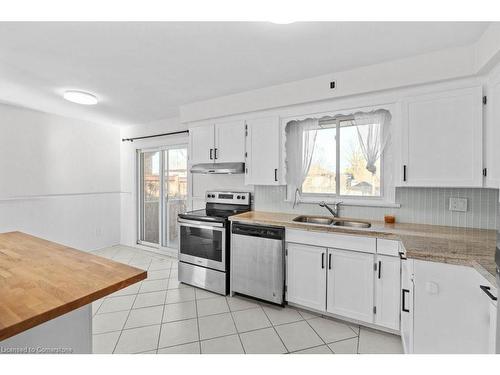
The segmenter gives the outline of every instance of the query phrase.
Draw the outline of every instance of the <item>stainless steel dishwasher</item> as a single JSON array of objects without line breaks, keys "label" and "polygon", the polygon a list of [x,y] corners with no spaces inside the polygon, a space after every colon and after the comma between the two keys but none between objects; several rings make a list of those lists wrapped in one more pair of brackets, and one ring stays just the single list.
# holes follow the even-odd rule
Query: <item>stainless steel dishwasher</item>
[{"label": "stainless steel dishwasher", "polygon": [[285,228],[237,223],[233,223],[232,228],[231,247],[230,256],[231,260],[230,277],[231,281],[230,286],[231,294],[238,293],[282,305],[284,304],[285,264],[284,243]]}]

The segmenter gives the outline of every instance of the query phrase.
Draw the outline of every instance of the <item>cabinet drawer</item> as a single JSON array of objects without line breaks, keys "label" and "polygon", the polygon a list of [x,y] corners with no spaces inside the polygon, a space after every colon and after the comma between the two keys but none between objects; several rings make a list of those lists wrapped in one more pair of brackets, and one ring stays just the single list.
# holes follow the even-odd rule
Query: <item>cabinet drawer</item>
[{"label": "cabinet drawer", "polygon": [[305,244],[313,246],[317,246],[331,248],[350,250],[368,253],[376,253],[376,238],[351,235],[345,235],[333,233],[308,231],[291,229],[286,229],[286,241],[289,242]]},{"label": "cabinet drawer", "polygon": [[399,241],[394,240],[378,239],[377,240],[377,253],[382,255],[395,256],[399,256],[399,253],[400,245]]}]

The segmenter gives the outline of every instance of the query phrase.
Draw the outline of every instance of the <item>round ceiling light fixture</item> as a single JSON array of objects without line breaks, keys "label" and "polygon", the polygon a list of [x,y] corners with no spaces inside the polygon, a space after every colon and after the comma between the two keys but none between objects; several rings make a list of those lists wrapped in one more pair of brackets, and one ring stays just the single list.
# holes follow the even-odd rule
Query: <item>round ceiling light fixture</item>
[{"label": "round ceiling light fixture", "polygon": [[64,99],[65,99],[71,102],[84,105],[94,105],[98,103],[98,98],[94,95],[90,93],[84,91],[76,90],[66,90],[63,95]]}]

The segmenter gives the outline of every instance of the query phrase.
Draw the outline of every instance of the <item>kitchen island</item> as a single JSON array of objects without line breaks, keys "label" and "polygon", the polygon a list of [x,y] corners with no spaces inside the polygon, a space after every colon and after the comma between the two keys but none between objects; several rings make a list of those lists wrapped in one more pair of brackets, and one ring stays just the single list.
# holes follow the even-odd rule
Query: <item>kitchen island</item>
[{"label": "kitchen island", "polygon": [[146,271],[97,256],[20,232],[0,233],[0,353],[92,353],[92,302],[146,278]]}]

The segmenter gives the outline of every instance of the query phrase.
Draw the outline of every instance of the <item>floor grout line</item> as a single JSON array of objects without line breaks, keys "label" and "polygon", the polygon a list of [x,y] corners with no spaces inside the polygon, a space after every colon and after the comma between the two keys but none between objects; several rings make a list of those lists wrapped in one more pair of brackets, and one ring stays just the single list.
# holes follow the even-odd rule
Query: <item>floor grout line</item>
[{"label": "floor grout line", "polygon": [[[241,339],[240,333],[237,326],[234,318],[233,313],[230,308],[229,304],[227,300],[227,297],[225,297],[225,300],[234,325],[236,332],[238,338],[244,354],[246,354],[246,350]],[[244,311],[243,309],[242,311]]]},{"label": "floor grout line", "polygon": [[[162,316],[160,322],[160,327],[157,344],[156,348],[156,352],[158,351],[160,343],[161,335],[163,327],[163,321],[165,313],[166,307],[166,303],[167,293],[165,293],[164,301],[163,306]],[[170,270],[169,273],[170,275]]]},{"label": "floor grout line", "polygon": [[196,298],[196,290],[194,291],[195,299],[194,303],[195,305],[195,309],[197,324],[198,338],[198,342],[199,354],[202,354],[201,339],[200,328],[198,312],[198,306]]},{"label": "floor grout line", "polygon": [[264,308],[261,309],[265,312],[264,313],[270,322],[273,329],[278,337],[282,343],[285,349],[287,354],[290,353],[287,346],[285,344],[283,340],[276,329],[275,326],[269,318],[269,317],[266,312]]},{"label": "floor grout line", "polygon": [[[114,354],[120,340],[125,326],[130,316],[130,313],[132,309],[130,309],[128,315],[127,313],[127,318],[126,318],[119,336],[115,344],[114,348],[112,352]],[[137,297],[137,295],[136,295],[132,304],[133,307],[133,303],[134,304]]]},{"label": "floor grout line", "polygon": [[329,349],[332,354],[335,354],[328,346],[327,344],[319,344],[321,345],[317,345],[310,347],[293,351],[288,353],[289,354],[296,354],[302,351],[307,350],[313,349],[325,346]]}]

